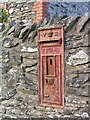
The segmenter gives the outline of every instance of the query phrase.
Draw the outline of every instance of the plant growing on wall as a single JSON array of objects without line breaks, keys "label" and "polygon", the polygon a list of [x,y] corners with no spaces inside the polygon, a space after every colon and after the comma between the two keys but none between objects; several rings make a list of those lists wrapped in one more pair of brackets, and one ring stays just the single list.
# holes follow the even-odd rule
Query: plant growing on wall
[{"label": "plant growing on wall", "polygon": [[4,9],[0,9],[0,21],[1,23],[5,22],[9,22],[8,21],[9,14],[8,11]]}]

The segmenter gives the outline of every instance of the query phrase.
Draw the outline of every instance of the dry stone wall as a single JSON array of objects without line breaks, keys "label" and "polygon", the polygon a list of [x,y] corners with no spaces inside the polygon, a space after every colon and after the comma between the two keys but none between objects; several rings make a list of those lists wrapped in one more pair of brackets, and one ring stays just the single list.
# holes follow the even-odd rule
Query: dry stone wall
[{"label": "dry stone wall", "polygon": [[[41,3],[36,3],[36,5],[34,5],[34,4],[36,0],[21,0],[17,1],[9,2],[8,3],[7,2],[8,6],[7,8],[10,14],[9,22],[11,20],[19,20],[17,19],[27,21],[33,21],[35,18],[35,21],[37,21],[44,17],[45,15],[46,17],[44,18],[49,19],[56,16],[61,16],[65,15],[70,16],[77,16],[77,15],[81,16],[85,14],[86,12],[90,11],[90,2],[61,2],[49,0],[47,3],[46,8],[44,5],[40,5]],[[37,5],[39,4],[39,6]],[[41,7],[43,8],[40,8]]]},{"label": "dry stone wall", "polygon": [[[74,17],[70,17],[64,16],[56,18],[53,18],[49,21],[43,20],[45,21],[41,21],[37,24],[31,22],[25,23],[27,22],[18,21],[13,24],[13,26],[9,23],[6,28],[1,34],[2,48],[2,50],[0,54],[0,58],[2,71],[2,93],[0,97],[1,105],[1,107],[3,111],[3,117],[16,117],[48,117],[52,118],[57,117],[80,117],[89,118],[90,114],[89,112],[89,108],[90,102],[89,103],[90,95],[89,90],[90,82],[89,84],[90,74],[90,63],[89,56],[90,54],[89,49],[90,45],[89,40],[90,30],[89,26],[90,22],[89,13],[87,13],[81,17],[80,16]],[[38,54],[37,43],[37,31],[39,27],[48,27],[57,26],[61,24],[64,25],[64,33],[65,39],[64,37],[65,47],[65,105],[64,109],[57,109],[51,108],[39,107],[37,102],[38,100],[37,96],[38,90],[38,73],[37,69],[38,61],[37,52]]]},{"label": "dry stone wall", "polygon": [[10,16],[9,21],[16,20],[32,21],[35,19],[35,13],[33,9],[33,7],[34,1],[31,2],[31,0],[24,0],[20,1],[16,1],[7,3],[8,5],[8,7],[7,8],[10,14]]},{"label": "dry stone wall", "polygon": [[[54,118],[52,119],[66,117],[74,119],[74,118],[78,119],[82,119],[90,118],[90,114],[89,110],[90,102],[89,103],[90,95],[89,91],[90,81],[90,58],[89,60],[90,53],[89,49],[90,45],[89,39],[90,33],[90,11],[82,16],[69,16],[63,15],[59,17],[53,17],[49,20],[48,21],[44,19],[44,20],[36,24],[31,20],[22,19],[21,20],[21,16],[20,19],[16,20],[12,23],[11,22],[6,25],[6,29],[4,31],[0,32],[0,42],[2,43],[0,47],[1,51],[0,52],[0,71],[2,76],[0,76],[0,92],[1,90],[0,99],[0,116],[3,118],[20,118],[43,117]],[[38,55],[37,34],[38,28],[43,27],[50,27],[54,26],[55,27],[59,25],[64,25],[64,30],[65,58],[64,56],[65,64],[65,105],[64,109],[60,109],[43,107],[38,106],[38,96],[37,98],[38,90],[38,72],[37,68],[38,64],[38,58],[37,53]],[[33,19],[35,18],[30,17]]]}]

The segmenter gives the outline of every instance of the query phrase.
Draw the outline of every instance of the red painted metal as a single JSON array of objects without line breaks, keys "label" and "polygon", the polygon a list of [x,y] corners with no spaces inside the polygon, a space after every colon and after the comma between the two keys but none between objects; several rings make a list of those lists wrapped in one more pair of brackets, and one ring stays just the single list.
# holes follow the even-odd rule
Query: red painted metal
[{"label": "red painted metal", "polygon": [[52,28],[40,28],[38,31],[38,38],[39,36],[38,43],[39,48],[38,51],[39,51],[38,58],[38,84],[39,82],[38,87],[39,105],[43,106],[56,107],[63,108],[64,106],[64,45],[63,30],[63,26],[58,26],[60,27]]}]

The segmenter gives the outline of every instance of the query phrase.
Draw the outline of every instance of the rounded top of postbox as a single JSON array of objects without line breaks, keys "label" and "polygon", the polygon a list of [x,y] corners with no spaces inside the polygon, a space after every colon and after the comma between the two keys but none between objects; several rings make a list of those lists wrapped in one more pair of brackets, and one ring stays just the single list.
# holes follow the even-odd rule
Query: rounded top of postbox
[{"label": "rounded top of postbox", "polygon": [[63,25],[58,25],[60,26],[46,26],[38,28],[38,31],[42,30],[46,30],[55,29],[59,29],[63,28]]}]

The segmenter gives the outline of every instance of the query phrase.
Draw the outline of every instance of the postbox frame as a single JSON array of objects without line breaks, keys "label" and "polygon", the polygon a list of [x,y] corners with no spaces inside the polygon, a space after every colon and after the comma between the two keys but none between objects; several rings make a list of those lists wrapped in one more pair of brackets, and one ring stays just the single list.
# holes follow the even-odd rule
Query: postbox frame
[{"label": "postbox frame", "polygon": [[[38,100],[39,106],[46,106],[50,107],[63,108],[64,106],[64,37],[63,26],[57,26],[59,27],[45,28],[40,28],[38,31]],[[43,62],[42,64],[42,57],[45,55],[41,55],[41,50],[43,45],[43,43],[45,47],[45,44],[44,43],[46,43],[50,41],[51,40],[52,45],[61,47],[62,53],[60,56],[61,64],[59,67],[60,67],[61,71],[61,76],[59,76],[61,80],[61,82],[59,82],[59,86],[61,90],[62,94],[61,92],[61,95],[59,95],[60,100],[61,98],[61,103],[57,102],[50,102],[44,103],[42,99],[43,93],[42,94],[43,89],[42,85],[43,85],[42,77],[43,75],[42,70],[43,70],[41,66],[42,66]],[[40,35],[40,32],[44,31],[48,31],[49,30],[54,31],[52,30],[60,31],[60,36],[58,36],[57,38],[53,38],[52,41],[50,37],[50,39],[46,38],[47,39],[42,39]],[[51,44],[46,44],[46,47],[52,46],[51,45]],[[52,56],[52,54],[48,54],[50,55],[46,55],[48,56]]]}]

